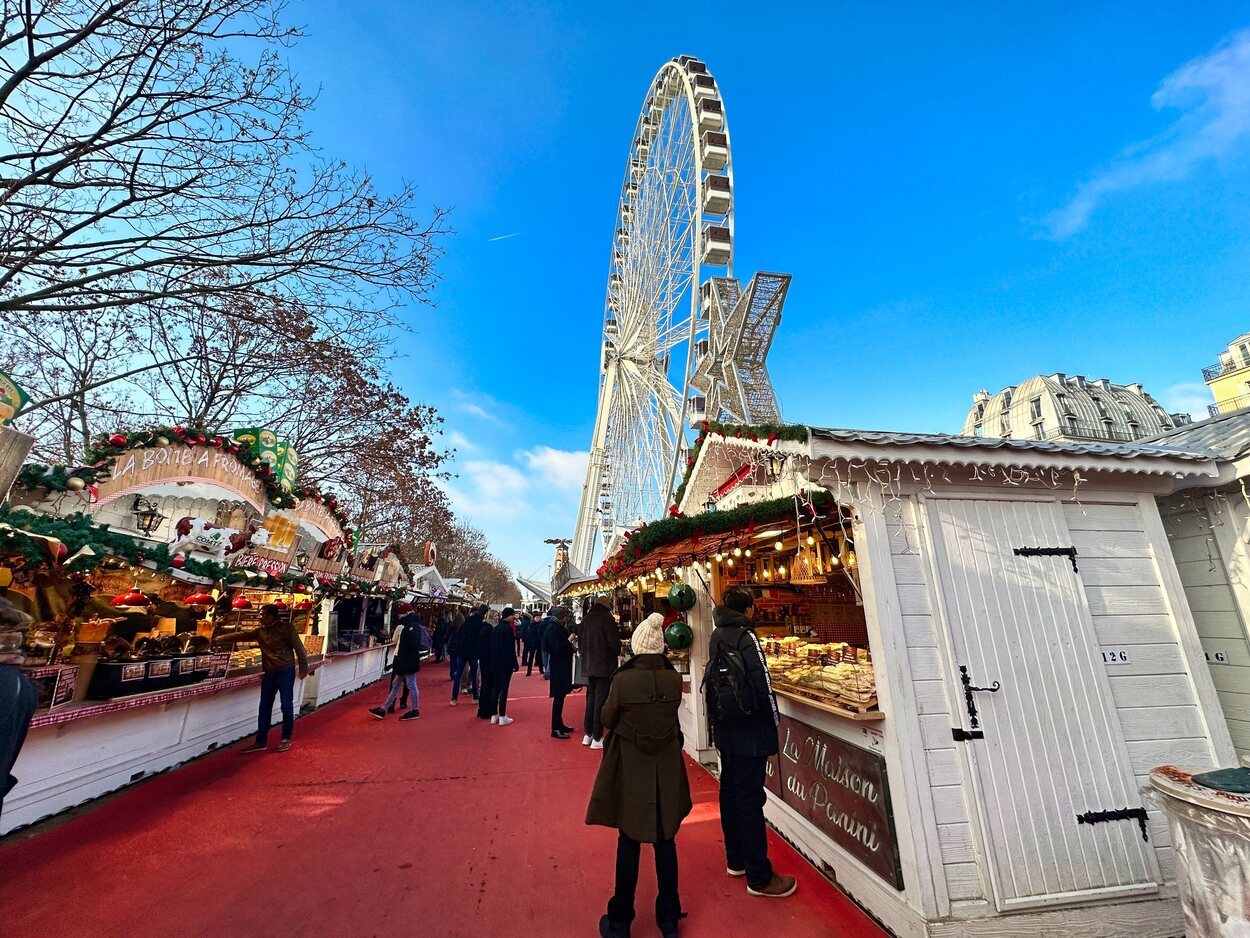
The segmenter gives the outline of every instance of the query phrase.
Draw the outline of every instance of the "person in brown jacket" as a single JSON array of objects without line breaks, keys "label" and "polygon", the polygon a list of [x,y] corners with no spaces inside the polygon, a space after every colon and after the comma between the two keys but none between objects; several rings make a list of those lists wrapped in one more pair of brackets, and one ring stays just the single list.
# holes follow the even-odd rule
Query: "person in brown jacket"
[{"label": "person in brown jacket", "polygon": [[291,621],[283,622],[277,606],[265,603],[260,612],[259,628],[218,633],[212,643],[254,641],[260,646],[263,670],[257,734],[254,743],[241,751],[246,753],[266,751],[275,697],[281,697],[282,731],[278,751],[287,751],[291,746],[294,722],[293,693],[298,661],[298,675],[300,679],[306,678],[309,672],[307,654],[300,636]]},{"label": "person in brown jacket", "polygon": [[634,656],[621,666],[613,680],[602,712],[603,725],[610,730],[588,808],[586,823],[619,829],[614,893],[598,926],[602,938],[629,938],[642,842],[653,843],[658,887],[656,918],[663,937],[672,938],[678,934],[678,921],[683,918],[678,891],[678,869],[675,835],[693,805],[683,756],[678,714],[681,702],[682,677],[665,657],[660,614],[649,615],[630,638]]}]

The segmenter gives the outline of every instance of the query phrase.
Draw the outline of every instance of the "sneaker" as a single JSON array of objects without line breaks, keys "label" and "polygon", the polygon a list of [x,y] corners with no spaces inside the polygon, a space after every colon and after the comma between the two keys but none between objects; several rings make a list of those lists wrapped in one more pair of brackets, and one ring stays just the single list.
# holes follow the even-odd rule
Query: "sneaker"
[{"label": "sneaker", "polygon": [[416,709],[411,709],[399,717],[400,721],[411,720],[419,719],[419,711]]},{"label": "sneaker", "polygon": [[515,721],[510,717],[506,716],[502,716],[498,718],[498,725],[510,725]]},{"label": "sneaker", "polygon": [[381,707],[376,707],[374,708],[370,708],[368,712],[380,720],[385,719],[386,711]]},{"label": "sneaker", "polygon": [[594,739],[590,745],[591,750],[602,750],[604,746],[602,739]]},{"label": "sneaker", "polygon": [[745,868],[737,869],[731,866],[726,868],[727,874],[733,877],[741,877],[746,875],[746,871]]},{"label": "sneaker", "polygon": [[253,742],[253,743],[240,751],[243,753],[251,753],[267,751],[267,747],[268,746]]},{"label": "sneaker", "polygon": [[556,739],[569,739],[570,737],[568,733],[561,731],[552,731],[551,736]]},{"label": "sneaker", "polygon": [[492,715],[489,721],[493,724],[498,724],[500,721],[500,717],[497,715]]},{"label": "sneaker", "polygon": [[783,898],[792,895],[797,889],[796,877],[779,875],[774,873],[768,884],[760,889],[756,889],[748,885],[747,891],[750,895],[764,897]]},{"label": "sneaker", "polygon": [[283,752],[287,751],[291,748],[292,744],[292,739],[282,739],[279,744],[277,748],[279,752]]},{"label": "sneaker", "polygon": [[592,738],[589,734],[583,735],[582,744],[584,746],[590,746],[592,743]]},{"label": "sneaker", "polygon": [[453,706],[458,706],[458,699],[454,698],[450,700],[450,705]]}]

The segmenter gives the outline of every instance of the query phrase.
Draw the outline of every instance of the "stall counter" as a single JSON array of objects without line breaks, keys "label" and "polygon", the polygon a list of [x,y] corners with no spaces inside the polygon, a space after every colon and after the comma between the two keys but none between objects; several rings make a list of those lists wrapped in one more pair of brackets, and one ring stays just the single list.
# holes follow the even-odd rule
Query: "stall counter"
[{"label": "stall counter", "polygon": [[[5,799],[4,812],[0,819],[0,835],[38,821],[255,733],[260,674],[250,675],[107,702],[86,702],[36,714],[13,772],[19,783]],[[274,726],[281,725],[280,706],[275,700]],[[301,700],[305,691],[297,679],[294,700]]]},{"label": "stall counter", "polygon": [[319,707],[377,681],[383,677],[395,645],[391,643],[375,645],[349,652],[332,652],[327,654],[322,664],[305,683],[303,701],[305,708]]}]

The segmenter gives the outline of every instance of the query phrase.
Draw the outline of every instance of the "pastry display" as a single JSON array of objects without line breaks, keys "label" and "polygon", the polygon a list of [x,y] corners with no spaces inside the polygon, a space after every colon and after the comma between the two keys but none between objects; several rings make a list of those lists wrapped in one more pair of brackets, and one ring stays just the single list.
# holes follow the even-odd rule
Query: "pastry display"
[{"label": "pastry display", "polygon": [[821,643],[793,636],[778,638],[765,638],[761,642],[771,679],[776,689],[794,692],[862,712],[877,708],[874,670],[870,650],[839,642]]}]

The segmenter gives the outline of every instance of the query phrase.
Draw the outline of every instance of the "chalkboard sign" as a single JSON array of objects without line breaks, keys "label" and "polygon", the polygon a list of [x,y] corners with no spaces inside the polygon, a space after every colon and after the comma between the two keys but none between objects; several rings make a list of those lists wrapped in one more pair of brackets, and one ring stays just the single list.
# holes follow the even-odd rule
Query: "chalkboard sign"
[{"label": "chalkboard sign", "polygon": [[766,788],[898,890],[903,888],[901,869],[884,758],[782,714],[779,730],[781,753],[767,762]]}]

